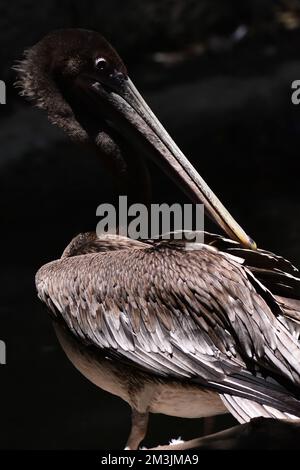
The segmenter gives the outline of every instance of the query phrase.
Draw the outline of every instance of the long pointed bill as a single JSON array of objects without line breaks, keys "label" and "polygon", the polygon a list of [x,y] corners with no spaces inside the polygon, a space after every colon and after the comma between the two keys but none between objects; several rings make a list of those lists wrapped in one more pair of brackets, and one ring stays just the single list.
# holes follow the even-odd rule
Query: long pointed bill
[{"label": "long pointed bill", "polygon": [[96,94],[101,101],[101,108],[105,107],[104,112],[109,124],[115,128],[138,147],[144,153],[154,160],[184,191],[191,200],[196,203],[203,203],[210,216],[227,234],[231,238],[238,241],[245,247],[256,250],[256,244],[245,232],[226,209],[188,160],[175,143],[146,103],[130,79],[125,80],[121,92],[108,91],[98,82],[92,84],[94,98]]}]

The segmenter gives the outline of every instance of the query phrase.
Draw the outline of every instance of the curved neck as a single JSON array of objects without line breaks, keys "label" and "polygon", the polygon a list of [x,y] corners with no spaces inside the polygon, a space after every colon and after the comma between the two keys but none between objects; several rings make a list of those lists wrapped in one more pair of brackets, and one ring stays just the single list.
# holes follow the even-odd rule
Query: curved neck
[{"label": "curved neck", "polygon": [[107,125],[103,125],[102,129],[95,132],[88,131],[89,136],[94,147],[102,162],[112,177],[116,196],[125,195],[128,197],[128,205],[136,203],[143,203],[148,209],[151,202],[152,196],[150,173],[145,158],[139,156],[136,150],[130,144],[117,134],[117,132],[107,127]]},{"label": "curved neck", "polygon": [[113,177],[115,190],[117,196],[125,194],[128,198],[128,204],[141,203],[149,207],[151,200],[151,182],[150,175],[147,164],[144,157],[138,155],[137,151],[131,143],[124,138],[103,119],[89,107],[83,106],[84,102],[80,98],[77,102],[77,96],[72,95],[72,109],[74,113],[74,117],[88,137],[87,141],[91,143],[95,148],[105,166]]},{"label": "curved neck", "polygon": [[128,199],[128,205],[136,203],[142,203],[148,208],[150,207],[152,194],[151,187],[151,180],[149,170],[144,158],[140,158],[136,155],[134,150],[127,149],[123,152],[123,156],[125,165],[125,172],[114,176],[116,176],[116,190],[119,195],[127,195]]}]

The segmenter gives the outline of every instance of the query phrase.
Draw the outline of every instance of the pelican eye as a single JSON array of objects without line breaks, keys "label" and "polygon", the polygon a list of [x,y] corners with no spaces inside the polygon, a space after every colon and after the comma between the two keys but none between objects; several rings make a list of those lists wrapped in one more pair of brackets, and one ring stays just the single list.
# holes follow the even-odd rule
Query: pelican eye
[{"label": "pelican eye", "polygon": [[108,64],[105,58],[101,57],[99,58],[97,58],[95,62],[95,65],[97,69],[103,71],[101,70],[105,70],[108,65]]}]

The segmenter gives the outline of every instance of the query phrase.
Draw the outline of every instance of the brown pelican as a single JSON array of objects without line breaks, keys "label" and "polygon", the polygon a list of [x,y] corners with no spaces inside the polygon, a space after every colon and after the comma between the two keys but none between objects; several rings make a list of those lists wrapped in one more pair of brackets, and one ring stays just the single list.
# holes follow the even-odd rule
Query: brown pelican
[{"label": "brown pelican", "polygon": [[61,127],[75,140],[91,142],[118,175],[123,175],[130,189],[132,175],[139,183],[140,197],[147,198],[148,187],[143,155],[153,158],[195,202],[203,201],[208,212],[233,240],[205,233],[205,244],[174,240],[146,242],[110,235],[81,234],[70,242],[61,258],[42,267],[35,278],[39,297],[52,311],[55,328],[61,345],[72,362],[93,383],[128,402],[132,410],[132,428],[127,444],[129,449],[136,449],[145,436],[149,412],[185,417],[206,417],[230,411],[241,423],[257,416],[294,419],[300,417],[300,350],[297,334],[299,315],[300,283],[296,268],[282,258],[262,250],[253,250],[255,245],[224,208],[172,140],[135,88],[120,57],[100,34],[84,30],[64,30],[51,33],[28,51],[19,66],[19,82],[24,94],[47,112],[51,121]]}]

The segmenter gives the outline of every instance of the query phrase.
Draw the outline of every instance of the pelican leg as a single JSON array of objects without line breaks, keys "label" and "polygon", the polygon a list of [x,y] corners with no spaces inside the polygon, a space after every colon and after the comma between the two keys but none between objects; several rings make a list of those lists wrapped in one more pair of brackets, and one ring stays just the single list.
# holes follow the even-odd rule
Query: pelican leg
[{"label": "pelican leg", "polygon": [[141,442],[144,438],[146,434],[148,425],[149,413],[141,413],[134,409],[132,409],[131,422],[131,429],[130,433],[125,449],[128,450],[137,450]]}]

